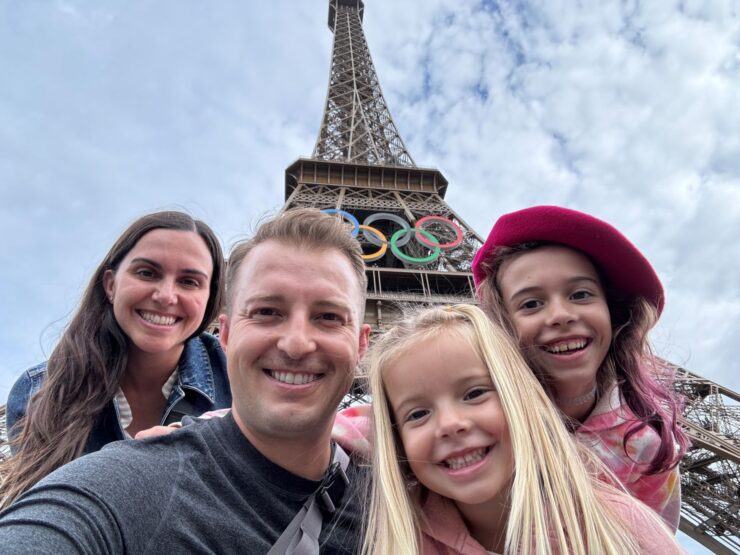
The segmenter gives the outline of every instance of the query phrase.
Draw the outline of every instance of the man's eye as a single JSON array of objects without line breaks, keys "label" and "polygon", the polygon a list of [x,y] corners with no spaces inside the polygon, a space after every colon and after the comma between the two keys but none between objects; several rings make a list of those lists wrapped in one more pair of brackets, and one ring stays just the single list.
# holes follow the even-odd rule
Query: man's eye
[{"label": "man's eye", "polygon": [[333,325],[340,324],[345,320],[339,314],[333,313],[323,313],[318,317],[322,321]]},{"label": "man's eye", "polygon": [[258,308],[251,311],[251,316],[256,317],[261,317],[263,318],[275,316],[277,315],[277,311],[275,309],[266,307],[261,307],[263,308]]}]

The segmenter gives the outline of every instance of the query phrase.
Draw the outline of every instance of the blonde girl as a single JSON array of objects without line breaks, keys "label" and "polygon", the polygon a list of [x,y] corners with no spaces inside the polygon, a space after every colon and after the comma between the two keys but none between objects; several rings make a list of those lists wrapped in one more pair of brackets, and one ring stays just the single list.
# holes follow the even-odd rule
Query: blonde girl
[{"label": "blonde girl", "polygon": [[587,214],[556,206],[537,206],[506,214],[496,222],[484,246],[477,253],[472,267],[482,305],[493,321],[511,332],[517,339],[524,356],[582,443],[588,445],[632,493],[662,516],[673,532],[677,529],[680,509],[680,483],[678,465],[689,443],[679,424],[680,402],[671,391],[672,369],[651,353],[647,337],[664,306],[664,290],[654,270],[637,248],[613,226]]},{"label": "blonde girl", "polygon": [[677,553],[681,551],[656,514],[626,494],[591,477],[558,413],[505,331],[494,327],[481,310],[468,304],[454,307],[428,309],[408,317],[380,338],[370,354],[369,382],[373,397],[372,422],[374,433],[373,478],[366,535],[363,554],[417,554],[556,553],[597,554]]}]

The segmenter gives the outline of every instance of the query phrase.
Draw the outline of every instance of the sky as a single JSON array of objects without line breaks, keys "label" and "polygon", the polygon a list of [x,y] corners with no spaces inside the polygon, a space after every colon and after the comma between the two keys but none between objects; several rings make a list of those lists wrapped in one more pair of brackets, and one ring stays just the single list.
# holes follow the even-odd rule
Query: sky
[{"label": "sky", "polygon": [[[740,363],[736,354],[740,331],[740,6],[739,0],[603,0],[598,2],[454,0],[366,0],[364,27],[383,91],[399,131],[417,165],[439,168],[450,182],[445,200],[483,237],[501,214],[536,204],[557,204],[590,213],[615,225],[643,251],[664,282],[668,304],[651,339],[658,354],[740,392]],[[43,0],[0,3],[0,216],[0,399],[4,398],[18,374],[47,357],[72,314],[89,277],[120,232],[140,214],[163,209],[183,209],[212,225],[226,249],[253,230],[256,219],[279,210],[284,200],[284,169],[299,157],[311,156],[321,120],[328,80],[332,36],[326,24],[329,3],[323,0],[240,1]],[[691,553],[705,552],[685,538]]]}]

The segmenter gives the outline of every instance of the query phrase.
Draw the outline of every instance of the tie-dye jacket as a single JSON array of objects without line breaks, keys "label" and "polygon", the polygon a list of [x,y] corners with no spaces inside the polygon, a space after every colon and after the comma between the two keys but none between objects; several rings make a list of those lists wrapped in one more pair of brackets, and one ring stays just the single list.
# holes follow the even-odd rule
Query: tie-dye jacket
[{"label": "tie-dye jacket", "polygon": [[631,436],[626,446],[627,453],[623,445],[624,437],[637,418],[622,400],[618,387],[614,386],[600,399],[592,412],[576,432],[576,436],[579,441],[593,450],[597,455],[631,493],[659,514],[674,533],[678,527],[681,499],[680,479],[677,467],[667,472],[646,476],[645,471],[660,445],[660,437],[653,428],[646,426]]}]

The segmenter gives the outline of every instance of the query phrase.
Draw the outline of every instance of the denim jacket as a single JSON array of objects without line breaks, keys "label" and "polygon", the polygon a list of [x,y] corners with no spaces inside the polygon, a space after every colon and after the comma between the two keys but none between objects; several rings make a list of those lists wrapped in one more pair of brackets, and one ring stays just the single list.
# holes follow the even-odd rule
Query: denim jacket
[{"label": "denim jacket", "polygon": [[[178,365],[177,380],[167,401],[161,421],[162,425],[180,421],[184,415],[199,415],[207,411],[230,407],[232,399],[229,386],[225,356],[216,337],[203,333],[187,341]],[[7,429],[12,437],[14,424],[25,414],[30,398],[39,391],[46,375],[46,361],[23,373],[16,382],[10,391],[7,403]],[[101,449],[105,444],[126,438],[120,424],[116,404],[111,400],[98,417],[85,447],[85,454]]]}]

